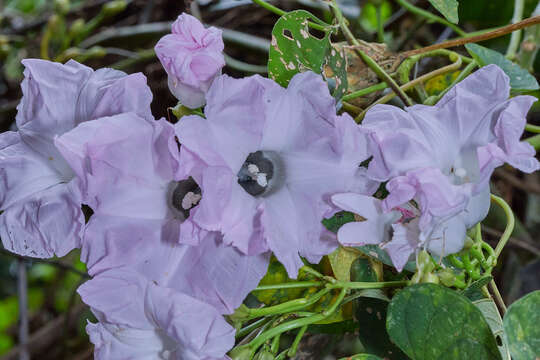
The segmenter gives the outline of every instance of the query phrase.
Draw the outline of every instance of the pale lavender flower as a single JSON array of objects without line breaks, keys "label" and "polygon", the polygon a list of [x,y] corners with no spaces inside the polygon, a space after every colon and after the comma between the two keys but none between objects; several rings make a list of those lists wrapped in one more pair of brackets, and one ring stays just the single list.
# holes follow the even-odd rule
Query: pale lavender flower
[{"label": "pale lavender flower", "polygon": [[343,193],[332,195],[332,202],[340,209],[351,212],[360,216],[366,220],[347,223],[340,227],[337,236],[340,243],[345,246],[377,245],[386,250],[397,270],[401,271],[411,257],[420,249],[424,248],[437,255],[442,256],[459,251],[463,246],[466,234],[465,220],[459,214],[439,224],[426,236],[421,236],[419,210],[408,204],[393,208],[386,213],[383,209],[382,201],[373,197],[352,193]]},{"label": "pale lavender flower", "polygon": [[157,285],[128,268],[121,268],[106,271],[81,286],[78,291],[83,301],[90,306],[99,321],[97,324],[89,323],[86,327],[91,341],[95,346],[95,360],[151,359],[178,360],[217,360],[227,359],[226,354],[233,346],[235,341],[235,332],[214,307],[175,290]]},{"label": "pale lavender flower", "polygon": [[331,194],[340,191],[375,192],[377,184],[366,179],[364,175],[365,168],[359,166],[368,156],[364,138],[351,117],[347,115],[337,116],[334,102],[322,77],[310,72],[295,75],[286,90],[270,80],[255,76],[238,80],[223,76],[216,79],[207,95],[206,120],[196,116],[184,117],[176,126],[176,133],[182,144],[181,152],[188,151],[199,158],[198,181],[204,195],[192,220],[208,230],[222,232],[225,244],[231,244],[246,254],[262,253],[270,249],[283,264],[291,277],[296,277],[298,269],[303,265],[300,256],[307,258],[309,262],[318,262],[322,256],[332,251],[337,244],[326,236],[320,220],[332,209],[326,199]]},{"label": "pale lavender flower", "polygon": [[518,141],[524,129],[526,113],[536,98],[529,96],[519,96],[508,99],[510,90],[509,79],[500,68],[494,65],[489,65],[477,71],[455,86],[434,106],[415,105],[404,110],[388,105],[377,105],[366,114],[362,128],[368,135],[370,149],[374,156],[368,167],[368,176],[379,181],[389,180],[387,187],[390,193],[382,205],[386,211],[412,199],[417,201],[422,212],[420,226],[423,237],[430,233],[436,225],[460,213],[468,228],[484,218],[489,210],[489,179],[494,168],[506,162],[523,171],[530,172],[539,169],[539,163],[534,157],[534,150],[528,143]]},{"label": "pale lavender flower", "polygon": [[122,72],[110,69],[93,70],[72,60],[64,65],[42,60],[28,59],[23,61],[25,78],[22,83],[23,96],[18,108],[16,120],[19,131],[0,133],[0,234],[5,248],[18,254],[42,258],[65,255],[74,248],[79,247],[84,218],[82,213],[80,195],[73,181],[74,173],[54,145],[54,138],[72,129],[82,122],[103,116],[132,111],[146,118],[151,118],[150,106],[152,95],[142,74],[127,75]]},{"label": "pale lavender flower", "polygon": [[221,244],[220,235],[203,230],[191,220],[194,214],[199,211],[198,201],[206,196],[200,189],[196,181],[185,173],[190,164],[185,156],[187,168],[181,166],[173,125],[163,120],[149,121],[130,113],[87,122],[58,138],[56,144],[79,178],[79,186],[84,200],[94,211],[85,231],[81,257],[93,275],[115,267],[128,266],[135,268],[148,279],[162,286],[179,289],[212,304],[224,313],[232,313],[266,273],[268,262],[268,254],[249,257]]},{"label": "pale lavender flower", "polygon": [[183,13],[178,18],[172,25],[172,33],[161,38],[155,47],[156,54],[168,75],[168,84],[172,93],[184,105],[191,108],[198,108],[204,104],[205,95],[215,77],[220,75],[222,69],[225,64],[223,53],[224,46],[220,30],[213,27],[205,29],[202,23],[193,16]]}]

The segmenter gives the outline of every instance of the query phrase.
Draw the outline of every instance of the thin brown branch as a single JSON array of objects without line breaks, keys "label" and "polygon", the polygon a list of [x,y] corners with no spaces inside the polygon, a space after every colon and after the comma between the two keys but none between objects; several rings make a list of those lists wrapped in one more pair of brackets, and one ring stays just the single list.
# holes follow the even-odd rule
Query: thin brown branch
[{"label": "thin brown branch", "polygon": [[535,16],[516,23],[508,25],[486,33],[477,36],[465,37],[436,44],[402,53],[405,57],[409,57],[415,55],[439,49],[444,49],[464,45],[470,43],[480,42],[505,35],[517,30],[538,24],[540,24],[540,16]]},{"label": "thin brown branch", "polygon": [[507,171],[501,169],[497,169],[494,173],[495,176],[500,178],[508,183],[513,186],[519,189],[529,193],[540,194],[540,186],[535,183],[530,183],[526,182],[522,179],[520,179]]},{"label": "thin brown branch", "polygon": [[[536,256],[536,257],[540,257],[540,250],[536,247],[528,242],[518,238],[514,237],[510,237],[508,244],[516,246],[522,249],[530,252]],[[482,225],[482,231],[487,234],[496,237],[502,236],[502,232],[487,226]]]}]

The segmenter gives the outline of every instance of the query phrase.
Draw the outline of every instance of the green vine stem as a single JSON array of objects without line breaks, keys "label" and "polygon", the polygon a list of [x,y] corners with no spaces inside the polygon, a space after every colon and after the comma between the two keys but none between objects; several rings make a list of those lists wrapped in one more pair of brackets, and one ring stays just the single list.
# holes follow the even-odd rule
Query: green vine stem
[{"label": "green vine stem", "polygon": [[369,56],[357,47],[361,45],[347,26],[347,22],[335,0],[333,0],[329,4],[340,27],[345,37],[350,45],[354,46],[353,50],[380,79],[388,84],[407,106],[411,106],[413,105],[412,101],[399,86],[391,76],[387,73]]},{"label": "green vine stem", "polygon": [[373,92],[374,92],[386,89],[388,86],[385,82],[381,82],[381,83],[376,84],[360,90],[353,92],[342,97],[342,101],[348,101],[355,98],[359,97],[364,96]]},{"label": "green vine stem", "polygon": [[[451,60],[455,62],[454,63],[438,69],[431,72],[423,75],[401,86],[400,89],[404,91],[408,90],[419,84],[424,82],[436,76],[443,74],[447,72],[456,70],[460,68],[463,61],[463,57],[456,54],[453,60],[451,56]],[[368,111],[376,105],[387,102],[397,95],[392,92],[381,98],[377,101],[372,104],[356,117],[355,122],[360,123]]]},{"label": "green vine stem", "polygon": [[427,100],[423,103],[426,105],[433,105],[437,103],[444,95],[458,83],[465,79],[478,65],[473,59],[464,69],[463,69],[452,83],[438,95],[432,96],[426,99]]},{"label": "green vine stem", "polygon": [[284,332],[299,328],[324,320],[334,313],[337,309],[346,295],[347,289],[343,288],[333,304],[326,310],[321,313],[308,317],[294,320],[281,324],[263,333],[248,344],[248,347],[252,349],[252,354],[259,347],[267,341]]},{"label": "green vine stem", "polygon": [[527,131],[534,133],[540,133],[540,126],[530,124],[526,124],[525,129]]},{"label": "green vine stem", "polygon": [[252,291],[259,291],[268,290],[283,289],[298,288],[317,287],[323,285],[323,282],[317,281],[298,281],[296,282],[292,282],[276,284],[262,285],[260,285]]},{"label": "green vine stem", "polygon": [[[284,16],[287,12],[271,4],[270,4],[263,0],[252,0],[253,3],[258,5],[280,16]],[[329,25],[327,26],[322,25],[311,22],[308,22],[308,25],[313,29],[325,32],[332,31]]]},{"label": "green vine stem", "polygon": [[384,43],[384,23],[382,20],[382,2],[376,6],[377,31],[377,38],[379,43]]},{"label": "green vine stem", "polygon": [[301,327],[296,336],[290,348],[287,353],[287,357],[294,358],[295,356],[300,342],[308,327],[308,325],[303,325],[305,326]]},{"label": "green vine stem", "polygon": [[508,241],[513,231],[515,224],[515,218],[511,208],[502,198],[491,194],[491,200],[498,205],[503,209],[507,218],[507,224],[505,229],[495,249],[495,258],[498,259],[504,247]]},{"label": "green vine stem", "polygon": [[[522,30],[521,29],[512,33],[511,38],[509,45],[507,49],[506,56],[508,59],[513,60],[515,57],[520,44]],[[514,0],[514,10],[512,19],[512,23],[517,23],[522,20],[524,10],[524,6],[525,0]]]},{"label": "green vine stem", "polygon": [[423,17],[428,20],[440,23],[450,28],[459,35],[463,37],[467,36],[467,33],[460,28],[456,25],[439,16],[438,16],[411,4],[405,0],[396,0],[396,2],[409,11],[415,14]]},{"label": "green vine stem", "polygon": [[507,309],[503,299],[498,289],[494,280],[491,280],[489,284],[490,288],[493,293],[495,300],[499,306],[501,310],[502,315],[503,317]]}]

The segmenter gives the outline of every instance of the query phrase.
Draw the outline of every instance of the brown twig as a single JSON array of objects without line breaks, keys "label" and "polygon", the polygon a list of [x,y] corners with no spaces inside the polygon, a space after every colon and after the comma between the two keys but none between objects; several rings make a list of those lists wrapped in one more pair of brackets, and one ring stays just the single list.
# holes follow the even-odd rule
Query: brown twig
[{"label": "brown twig", "polygon": [[[540,257],[540,250],[533,245],[528,242],[512,236],[509,240],[509,245],[513,245],[525,250],[529,251],[537,257]],[[482,231],[487,234],[496,237],[500,237],[503,233],[500,231],[484,225],[482,225]]]},{"label": "brown twig", "polygon": [[412,50],[402,53],[406,57],[408,57],[419,54],[434,50],[454,47],[464,45],[468,43],[474,43],[483,41],[502,36],[520,29],[538,24],[540,24],[540,16],[535,16],[516,23],[505,26],[500,28],[480,35],[461,38],[440,43],[417,49]]},{"label": "brown twig", "polygon": [[540,194],[540,186],[535,183],[528,183],[523,180],[518,178],[512,174],[502,169],[497,169],[494,173],[495,176],[498,177],[507,182],[511,185],[524,191],[529,193]]}]

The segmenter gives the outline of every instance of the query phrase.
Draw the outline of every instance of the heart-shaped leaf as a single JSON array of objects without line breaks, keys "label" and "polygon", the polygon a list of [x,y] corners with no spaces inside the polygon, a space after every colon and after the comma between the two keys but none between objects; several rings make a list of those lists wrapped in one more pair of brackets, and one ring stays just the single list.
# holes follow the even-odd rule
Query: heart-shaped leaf
[{"label": "heart-shaped leaf", "polygon": [[510,78],[510,85],[513,90],[536,90],[540,88],[538,83],[534,76],[530,74],[527,70],[523,68],[504,57],[501,53],[476,44],[470,43],[472,44],[466,44],[465,46],[470,55],[476,60],[479,65],[484,66],[490,64],[494,64],[500,67]]},{"label": "heart-shaped leaf", "polygon": [[536,359],[540,358],[540,291],[535,291],[518,300],[509,307],[504,319],[503,323],[511,354],[514,360]]},{"label": "heart-shaped leaf", "polygon": [[408,287],[399,292],[392,300],[388,309],[387,328],[391,340],[413,360],[461,360],[465,359],[486,360],[501,360],[496,341],[487,323],[479,309],[465,297],[443,286],[428,283],[424,283]]},{"label": "heart-shaped leaf", "polygon": [[429,0],[430,3],[449,21],[455,24],[457,24],[459,20],[458,13],[458,0]]}]

